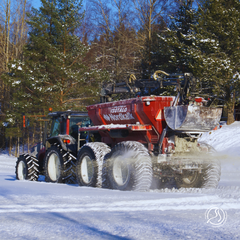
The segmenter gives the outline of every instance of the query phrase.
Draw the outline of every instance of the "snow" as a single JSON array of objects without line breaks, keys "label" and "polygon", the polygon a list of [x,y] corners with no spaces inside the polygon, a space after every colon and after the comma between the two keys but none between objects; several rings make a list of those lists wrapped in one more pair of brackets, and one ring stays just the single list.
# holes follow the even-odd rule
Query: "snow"
[{"label": "snow", "polygon": [[[222,175],[217,189],[174,189],[168,188],[143,192],[121,191],[96,188],[79,187],[78,185],[56,184],[43,182],[17,181],[14,175],[16,158],[0,154],[0,239],[121,239],[230,239],[240,239],[240,154],[239,147],[240,123],[236,122],[229,126],[225,125],[218,129],[202,135],[200,140],[210,144],[217,151],[216,156],[222,162]],[[225,218],[216,222],[217,227],[213,223],[214,216]],[[209,213],[213,214],[209,219]]]},{"label": "snow", "polygon": [[205,133],[204,132],[199,140],[201,142],[206,142],[210,145],[219,153],[223,154],[227,154],[240,157],[239,145],[240,133],[240,122],[237,122],[237,121],[230,125],[221,125],[221,129],[220,127],[217,131],[212,131]]}]

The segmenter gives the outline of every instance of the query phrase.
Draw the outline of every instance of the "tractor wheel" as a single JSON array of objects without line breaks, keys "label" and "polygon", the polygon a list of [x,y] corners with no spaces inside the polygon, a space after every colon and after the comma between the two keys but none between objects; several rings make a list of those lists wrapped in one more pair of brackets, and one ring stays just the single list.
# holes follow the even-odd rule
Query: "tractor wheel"
[{"label": "tractor wheel", "polygon": [[109,152],[110,152],[110,148],[105,144],[100,142],[92,142],[84,145],[80,150],[78,154],[76,169],[77,180],[79,185],[82,186],[101,187],[102,183],[102,169],[103,159],[105,155]]},{"label": "tractor wheel", "polygon": [[182,174],[180,176],[176,177],[176,184],[178,188],[216,188],[220,179],[221,173],[221,168],[220,164],[216,161],[212,161],[212,162],[203,165],[203,168],[200,174],[198,171],[196,171],[184,170]]},{"label": "tractor wheel", "polygon": [[37,181],[38,179],[39,173],[39,169],[38,160],[34,157],[33,157],[28,154],[20,155],[16,163],[16,169],[15,174],[16,172],[16,178],[19,180],[24,180]]},{"label": "tractor wheel", "polygon": [[77,159],[72,153],[68,152],[66,152],[63,156],[63,158],[67,164],[67,177],[65,179],[65,183],[71,184],[75,184],[77,183],[76,168],[76,159]]},{"label": "tractor wheel", "polygon": [[46,154],[44,166],[45,172],[45,180],[46,182],[50,182],[65,183],[67,179],[71,176],[70,170],[71,166],[69,168],[69,162],[67,157],[67,153],[60,149],[56,146],[52,146],[47,150]]},{"label": "tractor wheel", "polygon": [[105,160],[104,165],[106,165],[107,173],[106,172],[108,186],[113,189],[124,190],[129,190],[142,191],[149,190],[151,186],[152,178],[152,161],[147,149],[141,143],[132,141],[125,141],[117,144],[107,156]]}]

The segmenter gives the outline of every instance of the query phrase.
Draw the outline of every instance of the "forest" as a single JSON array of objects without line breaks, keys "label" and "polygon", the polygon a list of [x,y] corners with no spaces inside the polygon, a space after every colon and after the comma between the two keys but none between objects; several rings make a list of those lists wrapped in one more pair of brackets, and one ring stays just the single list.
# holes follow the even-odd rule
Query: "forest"
[{"label": "forest", "polygon": [[33,8],[30,0],[2,0],[0,6],[0,149],[8,149],[10,153],[15,145],[15,155],[20,154],[19,145],[27,144],[28,147],[40,140],[43,126],[42,118],[47,115],[50,107],[55,111],[71,109],[85,111],[87,105],[99,102],[102,83],[126,81],[132,73],[139,79],[149,79],[157,69],[170,73],[177,72],[190,72],[201,81],[203,96],[207,99],[212,99],[212,104],[227,107],[227,124],[234,122],[234,108],[239,100],[240,64],[239,60],[240,50],[240,4],[239,0],[98,0],[41,0],[42,6],[38,9]]}]

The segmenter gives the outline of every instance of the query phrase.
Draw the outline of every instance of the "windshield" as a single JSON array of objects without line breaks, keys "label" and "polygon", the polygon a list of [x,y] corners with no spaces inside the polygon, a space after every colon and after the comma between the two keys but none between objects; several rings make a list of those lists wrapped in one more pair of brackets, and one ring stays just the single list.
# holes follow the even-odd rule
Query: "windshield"
[{"label": "windshield", "polygon": [[87,117],[71,116],[70,121],[70,135],[76,139],[77,139],[78,135],[78,128],[81,127],[87,127],[91,125],[91,121],[89,117],[87,115]]},{"label": "windshield", "polygon": [[58,118],[53,118],[52,121],[50,136],[51,137],[57,136],[57,135],[61,134],[65,134],[66,132],[66,126],[65,122],[66,122],[64,118],[60,117],[56,117]]},{"label": "windshield", "polygon": [[[69,134],[77,140],[78,134],[78,128],[81,127],[87,127],[91,125],[91,121],[89,117],[87,116],[72,116],[70,117],[69,130]],[[52,119],[51,128],[50,137],[58,136],[60,134],[66,134],[66,122],[67,124],[66,118],[62,117],[63,116],[59,116]]]},{"label": "windshield", "polygon": [[58,118],[54,119],[53,119],[51,128],[50,137],[54,136],[58,136],[56,135],[60,134],[60,119]]}]

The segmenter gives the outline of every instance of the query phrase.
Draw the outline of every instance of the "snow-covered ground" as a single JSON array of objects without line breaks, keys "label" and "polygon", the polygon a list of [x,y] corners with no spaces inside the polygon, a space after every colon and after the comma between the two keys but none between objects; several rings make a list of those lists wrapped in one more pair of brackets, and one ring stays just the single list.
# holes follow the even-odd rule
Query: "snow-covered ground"
[{"label": "snow-covered ground", "polygon": [[5,155],[0,155],[0,239],[120,239],[230,239],[240,239],[240,122],[235,123],[212,132],[203,134],[200,141],[205,141],[216,149],[218,157],[222,164],[222,175],[217,189],[172,189],[152,190],[148,192],[142,192],[120,191],[96,188],[80,187],[76,185],[69,185],[40,182],[18,181],[15,177],[15,164],[16,158]]}]

